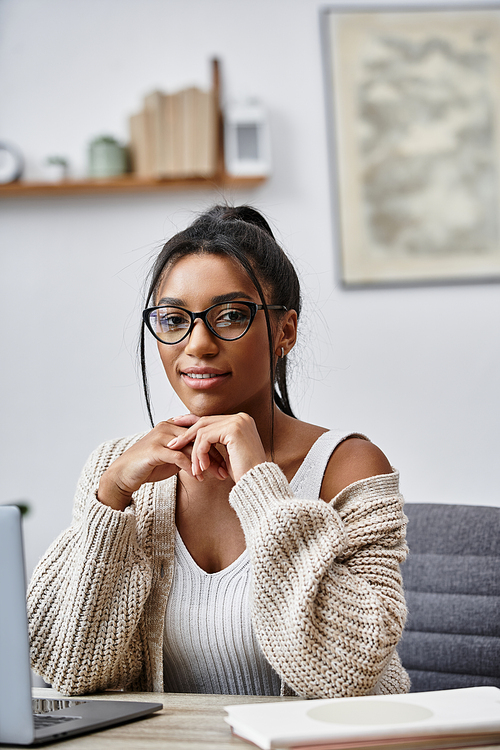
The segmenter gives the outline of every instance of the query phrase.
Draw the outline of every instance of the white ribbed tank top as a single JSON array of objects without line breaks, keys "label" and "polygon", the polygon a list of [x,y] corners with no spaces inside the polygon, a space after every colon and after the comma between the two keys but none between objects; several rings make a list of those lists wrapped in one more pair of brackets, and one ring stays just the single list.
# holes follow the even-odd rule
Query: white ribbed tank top
[{"label": "white ribbed tank top", "polygon": [[[164,691],[171,692],[253,695],[280,695],[281,679],[265,659],[252,627],[250,607],[251,579],[250,561],[247,550],[228,567],[210,575],[197,565],[185,546],[180,535],[176,529],[174,573],[165,615],[163,655],[164,667]],[[322,435],[314,444],[291,482],[291,487],[295,496],[318,500],[325,469],[332,452],[341,441],[354,433],[343,433],[330,431]]]}]

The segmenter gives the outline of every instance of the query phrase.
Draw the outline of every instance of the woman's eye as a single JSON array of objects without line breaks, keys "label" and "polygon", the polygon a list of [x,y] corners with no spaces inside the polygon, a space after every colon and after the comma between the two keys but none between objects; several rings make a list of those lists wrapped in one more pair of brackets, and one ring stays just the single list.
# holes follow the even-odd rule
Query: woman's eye
[{"label": "woman's eye", "polygon": [[160,313],[158,320],[160,327],[164,330],[171,330],[177,328],[184,328],[189,326],[190,321],[185,316],[177,314],[167,313]]},{"label": "woman's eye", "polygon": [[217,317],[216,324],[217,327],[226,327],[234,325],[240,325],[246,323],[248,316],[245,312],[235,309],[229,309],[231,310],[226,310]]}]

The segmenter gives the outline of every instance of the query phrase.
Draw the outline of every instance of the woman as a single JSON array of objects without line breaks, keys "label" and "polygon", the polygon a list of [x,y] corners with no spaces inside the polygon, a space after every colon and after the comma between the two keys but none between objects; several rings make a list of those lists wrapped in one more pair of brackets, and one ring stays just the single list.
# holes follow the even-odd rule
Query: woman
[{"label": "woman", "polygon": [[[148,433],[106,443],[91,454],[77,487],[73,523],[53,544],[36,569],[28,592],[33,668],[62,693],[75,694],[122,687],[130,690],[259,694],[297,694],[304,697],[331,697],[408,691],[409,681],[395,651],[406,615],[399,565],[405,557],[405,522],[397,477],[383,453],[363,435],[335,433],[293,418],[286,385],[286,359],[295,342],[300,305],[299,283],[292,265],[277,244],[265,219],[251,207],[216,206],[165,245],[154,266],[144,314],[145,327],[157,338],[159,354],[168,379],[188,414],[161,422]],[[145,396],[151,416],[145,368],[143,331],[141,343]]]}]

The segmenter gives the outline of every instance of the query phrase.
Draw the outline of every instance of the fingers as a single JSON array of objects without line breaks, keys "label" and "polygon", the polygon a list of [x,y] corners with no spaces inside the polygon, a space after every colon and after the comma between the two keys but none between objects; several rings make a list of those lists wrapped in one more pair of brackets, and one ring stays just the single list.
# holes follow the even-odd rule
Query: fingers
[{"label": "fingers", "polygon": [[189,465],[186,471],[199,480],[203,482],[203,472],[207,472],[218,479],[225,480],[229,475],[225,460],[217,448],[208,441],[204,443],[202,455],[198,448],[195,452],[192,440],[183,435],[174,438],[167,444],[167,448],[171,451],[180,453],[181,455],[186,453],[190,456]]},{"label": "fingers", "polygon": [[170,418],[168,421],[173,423],[179,426],[185,427],[189,427],[195,424],[200,418],[192,414],[187,414],[179,416]]},{"label": "fingers", "polygon": [[191,459],[190,470],[192,475],[200,481],[203,481],[203,473],[207,472],[216,478],[222,480],[226,479],[229,475],[225,460],[215,446],[208,442],[201,453],[199,449],[195,450],[191,445]]},{"label": "fingers", "polygon": [[184,446],[180,449],[171,449],[168,444],[172,437],[178,436],[184,432],[185,428],[179,427],[168,421],[164,421],[157,424],[154,429],[138,442],[127,454],[131,456],[136,454],[138,462],[143,463],[145,472],[149,468],[154,478],[149,481],[158,481],[158,476],[162,474],[164,479],[169,472],[168,466],[177,467],[170,474],[182,469],[190,473],[191,461],[191,447]]},{"label": "fingers", "polygon": [[165,464],[171,464],[177,467],[178,469],[183,470],[189,473],[191,469],[191,462],[190,451],[185,450],[181,451],[177,451],[165,448],[158,454],[158,460]]},{"label": "fingers", "polygon": [[[191,445],[191,472],[194,477],[201,481],[203,480],[203,472],[208,471],[213,475],[221,479],[225,479],[228,475],[224,460],[215,447],[215,443],[220,442],[214,438],[211,440],[205,435],[204,441],[200,442],[199,423],[199,419],[191,423],[191,429],[187,428],[184,433],[172,439],[167,445],[168,449],[180,451]],[[188,422],[191,415],[186,415],[186,417],[181,417],[180,420]],[[198,423],[198,427],[194,426]]]},{"label": "fingers", "polygon": [[199,433],[195,439],[191,456],[192,468],[193,476],[198,477],[202,476],[204,471],[208,470],[211,465],[212,460],[211,459],[214,449],[209,439],[200,437]]},{"label": "fingers", "polygon": [[224,458],[211,441],[205,442],[202,454],[197,450],[193,452],[194,444],[198,432],[195,426],[201,418],[193,414],[188,414],[170,418],[164,425],[174,425],[184,428],[182,432],[166,443],[166,447],[170,450],[182,453],[187,453],[190,457],[189,473],[201,482],[204,478],[202,473],[207,472],[218,479],[223,480],[229,476]]},{"label": "fingers", "polygon": [[[175,445],[176,450],[180,449],[191,443],[194,443],[201,429],[212,423],[215,418],[213,417],[196,417],[193,415],[187,415],[171,419],[178,425],[182,419],[182,421],[190,422],[190,425],[181,425],[186,427],[186,430],[171,440],[167,445],[169,448]],[[216,440],[210,444],[215,444],[222,441]]]},{"label": "fingers", "polygon": [[180,435],[170,441],[167,447],[176,450],[183,450],[188,444],[192,443],[191,461],[192,465],[191,471],[193,475],[198,478],[202,477],[204,471],[212,470],[211,452],[216,444],[224,445],[227,455],[224,465],[218,468],[219,477],[224,477],[225,470],[235,482],[245,473],[254,466],[266,461],[266,455],[254,421],[249,415],[242,413],[230,415],[218,415],[202,417],[189,427]]}]

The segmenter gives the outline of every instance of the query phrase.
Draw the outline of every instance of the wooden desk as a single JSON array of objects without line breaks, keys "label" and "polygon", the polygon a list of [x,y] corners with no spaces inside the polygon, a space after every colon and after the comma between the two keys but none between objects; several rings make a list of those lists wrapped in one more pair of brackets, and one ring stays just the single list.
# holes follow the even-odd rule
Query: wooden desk
[{"label": "wooden desk", "polygon": [[[254,746],[233,736],[229,726],[224,720],[225,712],[222,706],[232,704],[295,700],[298,698],[276,698],[265,696],[233,696],[215,695],[106,692],[95,696],[83,696],[89,700],[128,700],[163,703],[164,709],[145,719],[62,741],[43,747],[64,748],[76,750],[224,750],[228,748],[244,750],[251,750]],[[35,698],[65,698],[55,691],[47,688],[35,688],[33,694]],[[466,749],[469,750],[500,750],[500,744]],[[2,745],[2,750],[13,746]]]},{"label": "wooden desk", "polygon": [[[95,696],[82,696],[86,699],[111,700],[128,700],[163,703],[164,709],[145,719],[58,742],[53,745],[54,749],[67,748],[78,750],[224,750],[226,748],[237,748],[249,750],[254,746],[232,736],[229,725],[224,721],[225,712],[222,706],[240,703],[296,700],[296,698],[275,698],[267,696],[235,696],[213,695],[106,692]],[[63,698],[57,691],[47,688],[35,688],[33,692],[34,698]]]}]

